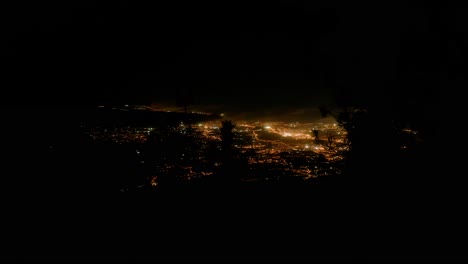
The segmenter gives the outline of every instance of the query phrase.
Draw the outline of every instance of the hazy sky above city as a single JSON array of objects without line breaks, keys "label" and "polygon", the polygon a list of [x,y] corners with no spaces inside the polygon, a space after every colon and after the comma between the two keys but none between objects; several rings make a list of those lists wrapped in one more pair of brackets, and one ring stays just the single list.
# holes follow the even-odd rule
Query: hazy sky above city
[{"label": "hazy sky above city", "polygon": [[424,6],[412,7],[408,4],[373,5],[344,4],[333,1],[272,1],[264,2],[246,1],[186,2],[182,4],[169,1],[150,4],[139,4],[129,1],[102,2],[90,1],[69,1],[59,4],[47,4],[40,2],[25,5],[9,4],[4,9],[9,11],[2,26],[4,40],[1,44],[2,62],[7,69],[4,73],[4,85],[11,88],[5,92],[6,103],[15,105],[19,103],[41,106],[83,106],[107,103],[138,103],[175,104],[176,87],[190,87],[193,91],[195,105],[209,108],[223,106],[237,112],[251,111],[272,114],[307,111],[320,105],[334,104],[335,87],[371,87],[378,95],[383,84],[396,78],[400,72],[419,68],[413,65],[423,64],[433,47],[412,49],[401,44],[407,39],[420,39],[411,43],[432,43],[429,22],[433,14]]}]

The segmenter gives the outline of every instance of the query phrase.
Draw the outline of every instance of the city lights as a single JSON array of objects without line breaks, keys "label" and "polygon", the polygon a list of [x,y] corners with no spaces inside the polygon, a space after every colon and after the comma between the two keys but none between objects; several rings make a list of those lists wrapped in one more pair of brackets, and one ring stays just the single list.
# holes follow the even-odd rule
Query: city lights
[{"label": "city lights", "polygon": [[[232,145],[240,155],[246,155],[246,161],[249,167],[251,175],[244,175],[245,181],[255,181],[259,171],[268,172],[268,180],[278,179],[280,175],[293,175],[305,179],[311,179],[327,175],[340,174],[340,166],[335,164],[343,160],[341,153],[349,148],[345,143],[346,132],[335,124],[318,123],[282,122],[271,120],[267,122],[239,120],[234,122],[235,127],[232,131],[234,135],[234,141]],[[192,125],[184,121],[179,120],[169,129],[154,125],[149,126],[97,127],[89,127],[85,132],[92,139],[97,142],[113,142],[119,144],[136,144],[138,150],[144,143],[161,140],[157,137],[165,137],[168,132],[181,138],[191,138],[190,141],[196,140],[195,144],[203,148],[194,152],[189,147],[179,153],[177,165],[166,163],[156,163],[145,158],[144,152],[136,150],[140,166],[150,166],[156,169],[155,174],[165,174],[177,167],[181,178],[188,180],[217,174],[214,172],[223,164],[215,160],[209,163],[203,153],[208,145],[213,145],[217,151],[222,151],[221,120],[197,122]],[[182,151],[177,149],[177,143],[175,142],[167,146],[171,152]],[[153,177],[148,184],[153,187],[157,186],[157,177]],[[320,131],[318,138],[313,134],[313,130]],[[328,139],[328,135],[332,135],[332,143]],[[153,133],[158,136],[154,138],[149,136]],[[327,144],[335,145],[331,148],[325,146]]]}]

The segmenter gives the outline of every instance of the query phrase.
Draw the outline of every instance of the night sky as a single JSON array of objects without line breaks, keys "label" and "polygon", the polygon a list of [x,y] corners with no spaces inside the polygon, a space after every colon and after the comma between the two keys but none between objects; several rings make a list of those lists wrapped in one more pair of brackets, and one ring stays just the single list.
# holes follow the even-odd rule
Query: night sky
[{"label": "night sky", "polygon": [[322,104],[333,104],[337,85],[372,87],[375,94],[386,93],[382,85],[397,80],[404,80],[433,72],[435,68],[423,69],[429,63],[439,69],[447,60],[444,53],[447,43],[441,41],[444,30],[460,22],[461,16],[452,18],[444,9],[421,4],[361,5],[353,3],[344,4],[326,0],[319,4],[314,1],[279,1],[257,2],[251,1],[181,2],[139,4],[128,1],[68,1],[64,3],[47,4],[43,3],[3,5],[1,54],[5,69],[2,73],[5,106],[28,105],[49,107],[89,106],[104,104],[150,103],[175,106],[175,90],[179,87],[190,87],[193,91],[195,108],[226,109],[239,112],[254,111],[273,115],[286,112],[308,112]]},{"label": "night sky", "polygon": [[[153,253],[163,256],[222,256],[290,256],[295,260],[307,255],[346,257],[365,256],[367,261],[374,256],[415,259],[420,256],[453,259],[466,255],[466,239],[467,219],[463,216],[466,203],[466,159],[463,153],[465,112],[458,110],[467,105],[465,94],[468,83],[468,10],[442,1],[403,1],[322,1],[268,0],[167,1],[91,0],[36,1],[2,1],[0,5],[0,109],[3,197],[9,198],[2,211],[11,235],[5,251],[16,260],[24,255],[43,259],[48,255],[67,256],[104,256],[113,253],[135,261]],[[176,90],[192,89],[193,97],[189,110],[225,113],[224,119],[240,125],[239,120],[337,122],[347,131],[346,140],[322,152],[301,151],[302,140],[284,139],[285,144],[299,144],[286,152],[265,128],[260,139],[249,140],[252,148],[232,147],[235,133],[221,128],[221,142],[183,129],[171,129],[173,123],[183,117],[190,123],[190,117],[176,114],[136,115],[110,111],[87,111],[101,105],[147,104],[162,109],[177,108]],[[143,138],[139,121],[154,123],[155,128],[144,143],[90,143],[95,134],[110,138]],[[323,170],[315,164],[345,171],[340,175],[313,177],[304,186],[287,174],[305,168],[313,175]],[[155,196],[136,185],[148,180],[148,176],[161,178],[162,191]],[[327,106],[338,114],[338,121],[320,117],[319,106]],[[193,192],[178,180],[188,170],[195,180]],[[259,185],[238,180],[258,172]],[[351,106],[365,111],[343,111],[342,106]],[[344,159],[329,158],[332,152],[343,155]],[[213,168],[206,178],[199,171]],[[325,146],[324,139],[309,143]]]}]

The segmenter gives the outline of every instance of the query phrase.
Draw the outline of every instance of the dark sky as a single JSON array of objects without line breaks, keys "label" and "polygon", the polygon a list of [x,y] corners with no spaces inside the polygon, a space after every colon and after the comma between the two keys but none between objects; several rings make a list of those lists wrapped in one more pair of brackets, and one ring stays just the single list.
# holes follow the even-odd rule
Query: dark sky
[{"label": "dark sky", "polygon": [[[451,18],[443,8],[420,4],[360,5],[354,3],[340,4],[330,1],[264,1],[211,1],[201,3],[197,1],[159,1],[152,4],[145,4],[126,1],[66,1],[66,3],[3,4],[1,53],[3,66],[4,105],[67,106],[81,106],[108,103],[151,103],[174,104],[176,87],[189,87],[193,90],[195,105],[222,106],[243,110],[285,109],[294,111],[334,102],[334,89],[338,84],[373,86],[405,76],[429,71],[419,70],[429,60],[445,60],[441,52],[447,43],[440,41],[445,28],[460,24],[462,16]],[[464,33],[464,28],[453,29]]]}]

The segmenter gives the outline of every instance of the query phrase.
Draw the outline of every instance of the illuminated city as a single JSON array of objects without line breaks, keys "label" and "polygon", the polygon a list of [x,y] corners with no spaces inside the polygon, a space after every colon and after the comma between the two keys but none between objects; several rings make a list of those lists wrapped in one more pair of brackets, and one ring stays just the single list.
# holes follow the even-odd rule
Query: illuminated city
[{"label": "illuminated city", "polygon": [[[341,174],[343,167],[343,155],[349,150],[346,141],[346,132],[336,123],[312,123],[265,121],[246,121],[240,120],[235,122],[232,130],[234,137],[233,145],[239,156],[247,162],[250,169],[239,176],[242,181],[276,181],[290,178],[300,180],[310,180],[314,178]],[[166,128],[161,131],[161,127],[135,126],[89,127],[84,131],[95,142],[110,142],[116,144],[130,144],[135,146],[135,150],[140,156],[140,163],[147,167],[152,166],[146,183],[152,186],[158,186],[157,178],[162,174],[166,174],[176,166],[178,167],[177,178],[184,182],[213,175],[221,163],[207,157],[210,146],[221,150],[221,119],[224,115],[219,115],[218,119],[190,124],[182,121],[170,128]],[[152,160],[141,149],[159,138],[168,136],[169,133],[182,138],[190,138],[190,143],[181,151],[177,149],[180,159],[177,163],[163,162]],[[112,109],[112,111],[128,111],[128,106],[122,109]],[[133,110],[152,111],[147,109],[132,107]],[[175,151],[176,146],[169,146],[168,151]],[[197,112],[201,116],[208,114]]]},{"label": "illuminated city", "polygon": [[168,261],[220,262],[233,261],[337,262],[417,260],[468,263],[468,218],[465,213],[468,181],[464,175],[463,132],[465,89],[468,85],[468,10],[454,1],[314,1],[292,0],[262,1],[4,1],[0,47],[2,99],[0,113],[2,211],[4,231],[0,264],[45,261],[117,261],[158,263]]}]

